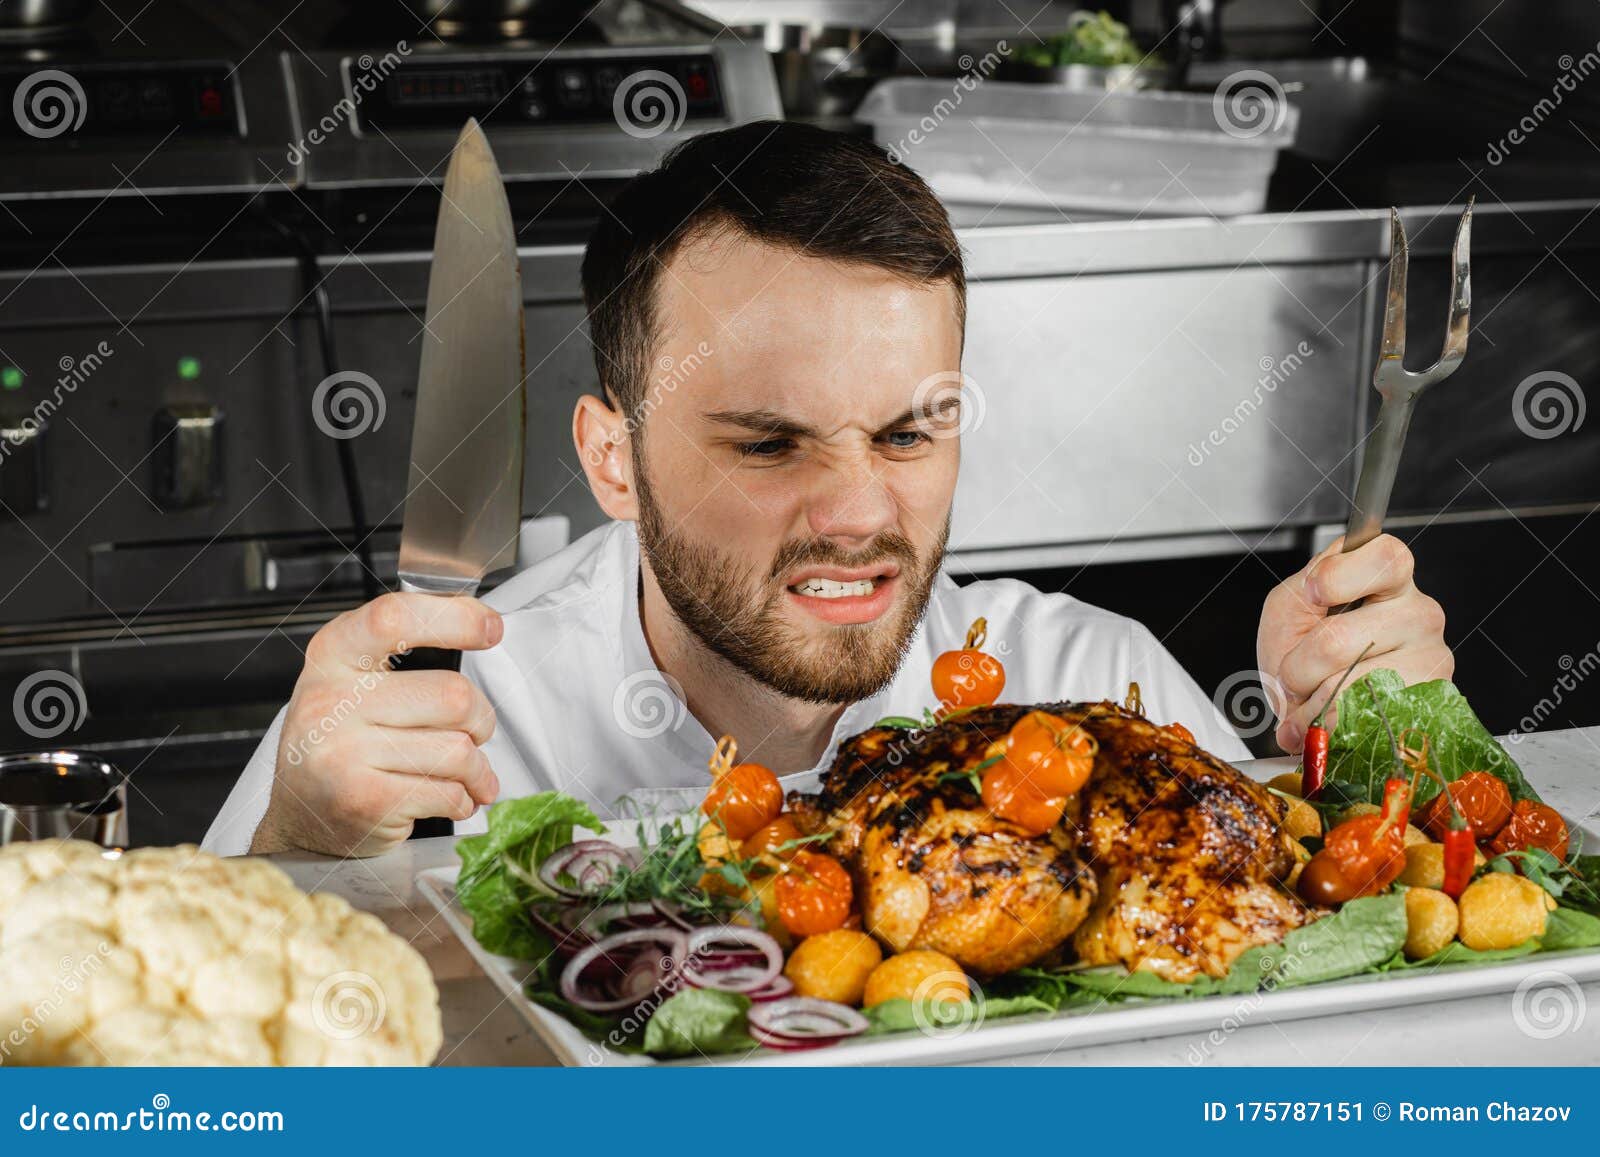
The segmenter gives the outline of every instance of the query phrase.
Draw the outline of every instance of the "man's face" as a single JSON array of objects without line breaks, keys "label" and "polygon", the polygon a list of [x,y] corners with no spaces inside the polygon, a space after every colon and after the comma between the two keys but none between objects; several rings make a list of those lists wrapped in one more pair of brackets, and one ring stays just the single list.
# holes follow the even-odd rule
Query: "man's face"
[{"label": "man's face", "polygon": [[681,249],[657,283],[659,337],[633,455],[640,539],[652,574],[676,616],[711,650],[782,694],[814,702],[845,703],[869,696],[892,679],[924,608],[942,556],[959,462],[957,377],[962,343],[954,290],[946,283],[918,288],[872,267],[834,264],[741,238],[723,236]]}]

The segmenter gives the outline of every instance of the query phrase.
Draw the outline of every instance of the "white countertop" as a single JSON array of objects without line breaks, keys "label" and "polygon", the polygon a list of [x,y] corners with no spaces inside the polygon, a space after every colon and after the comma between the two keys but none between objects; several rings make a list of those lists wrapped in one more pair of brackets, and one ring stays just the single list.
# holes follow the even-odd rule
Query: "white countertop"
[{"label": "white countertop", "polygon": [[[1022,1065],[1455,1065],[1600,1065],[1600,981],[1583,986],[1591,1012],[1558,1036],[1539,1040],[1518,1030],[1508,994],[1274,1024],[1250,1022],[1248,1001],[1241,1002],[1236,1029],[1070,1049],[998,1063]],[[425,955],[440,988],[445,1041],[438,1063],[450,1065],[538,1065],[555,1063],[549,1051],[482,972],[414,884],[418,873],[427,868],[456,864],[452,839],[415,840],[379,858],[346,861],[301,852],[271,856],[305,890],[337,892],[357,907],[375,913]],[[1573,823],[1592,830],[1600,806],[1600,727],[1528,735],[1509,749],[1542,796]],[[1241,762],[1240,769],[1262,780],[1295,767],[1292,759]]]}]

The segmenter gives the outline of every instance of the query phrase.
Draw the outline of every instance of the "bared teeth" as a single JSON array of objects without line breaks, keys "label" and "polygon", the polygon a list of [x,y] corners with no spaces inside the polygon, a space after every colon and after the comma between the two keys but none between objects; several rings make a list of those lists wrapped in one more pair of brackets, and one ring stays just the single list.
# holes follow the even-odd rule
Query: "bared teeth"
[{"label": "bared teeth", "polygon": [[872,594],[875,584],[873,579],[866,579],[847,582],[840,582],[823,578],[811,578],[790,588],[797,593],[818,598],[838,598],[866,596]]}]

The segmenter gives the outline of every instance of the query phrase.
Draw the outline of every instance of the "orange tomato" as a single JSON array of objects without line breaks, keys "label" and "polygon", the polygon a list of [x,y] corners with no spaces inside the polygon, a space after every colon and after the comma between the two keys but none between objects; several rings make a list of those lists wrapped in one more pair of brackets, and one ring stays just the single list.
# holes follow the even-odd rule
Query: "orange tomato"
[{"label": "orange tomato", "polygon": [[1383,815],[1367,814],[1345,821],[1332,829],[1325,838],[1323,851],[1333,860],[1355,896],[1370,896],[1382,891],[1395,881],[1405,868],[1405,822],[1390,823],[1380,836],[1376,834],[1385,821]]},{"label": "orange tomato", "polygon": [[946,710],[991,705],[997,700],[1005,684],[1005,671],[999,660],[979,649],[964,649],[944,652],[937,657],[932,667],[932,687],[941,707]]},{"label": "orange tomato", "polygon": [[1059,822],[1066,803],[1065,797],[1045,797],[1039,787],[1007,760],[1003,759],[983,773],[981,785],[981,799],[994,815],[1017,825],[1029,835],[1037,836],[1047,832]]},{"label": "orange tomato", "polygon": [[1544,850],[1564,862],[1569,849],[1569,830],[1560,814],[1546,805],[1530,800],[1519,800],[1514,806],[1510,819],[1491,841],[1490,847],[1496,853],[1537,848]]},{"label": "orange tomato", "polygon": [[[1511,819],[1513,812],[1512,802],[1508,787],[1500,778],[1486,771],[1469,771],[1450,784],[1450,795],[1477,840],[1492,838]],[[1440,841],[1450,828],[1451,810],[1442,790],[1419,809],[1416,818],[1417,825]]]},{"label": "orange tomato", "polygon": [[851,915],[853,888],[849,874],[835,858],[821,853],[797,851],[790,861],[787,870],[778,877],[775,888],[779,917],[785,928],[795,936],[808,936],[833,931],[842,927]]},{"label": "orange tomato", "polygon": [[766,824],[742,842],[741,855],[746,859],[758,858],[770,852],[780,855],[786,859],[794,854],[795,849],[779,853],[777,850],[787,843],[803,838],[804,834],[790,813],[785,813]]},{"label": "orange tomato", "polygon": [[717,776],[702,805],[703,813],[719,822],[732,840],[744,840],[778,817],[783,808],[783,789],[774,773],[758,764],[747,763],[737,765]]},{"label": "orange tomato", "polygon": [[1097,748],[1095,740],[1083,729],[1047,712],[1033,710],[1017,721],[1006,737],[1003,761],[1010,764],[1018,775],[1033,786],[1040,797],[1049,798],[1070,796],[1080,790],[1090,777]]}]

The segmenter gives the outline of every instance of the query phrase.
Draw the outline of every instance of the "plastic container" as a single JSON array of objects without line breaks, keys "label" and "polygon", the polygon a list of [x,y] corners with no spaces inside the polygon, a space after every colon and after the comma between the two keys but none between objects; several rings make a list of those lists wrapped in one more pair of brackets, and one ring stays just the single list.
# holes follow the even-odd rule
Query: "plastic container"
[{"label": "plastic container", "polygon": [[878,84],[854,114],[895,157],[919,171],[946,202],[1000,206],[1043,206],[1132,215],[1234,215],[1262,211],[1278,152],[1293,143],[1299,113],[1276,94],[1218,96],[1129,91],[1099,92],[1057,86],[970,79],[893,79]]}]

